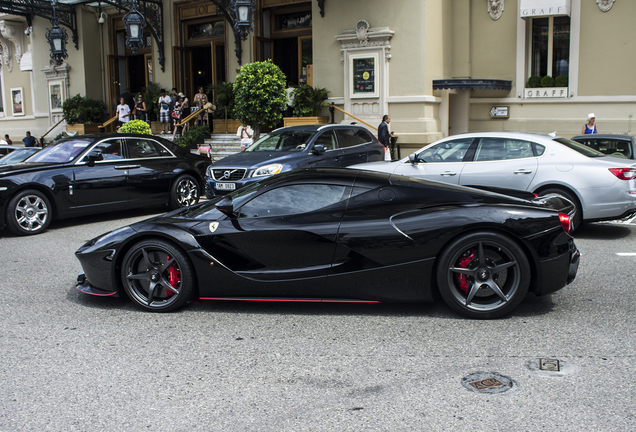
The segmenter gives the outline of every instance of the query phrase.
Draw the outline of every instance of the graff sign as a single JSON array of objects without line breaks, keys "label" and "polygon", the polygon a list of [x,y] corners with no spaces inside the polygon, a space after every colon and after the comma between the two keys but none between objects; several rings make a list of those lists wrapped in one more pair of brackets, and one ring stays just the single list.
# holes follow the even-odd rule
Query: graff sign
[{"label": "graff sign", "polygon": [[568,87],[555,87],[551,88],[526,88],[524,92],[524,98],[567,98],[568,94]]},{"label": "graff sign", "polygon": [[570,15],[571,8],[570,5],[570,0],[521,0],[519,12],[521,18],[525,18],[545,16]]}]

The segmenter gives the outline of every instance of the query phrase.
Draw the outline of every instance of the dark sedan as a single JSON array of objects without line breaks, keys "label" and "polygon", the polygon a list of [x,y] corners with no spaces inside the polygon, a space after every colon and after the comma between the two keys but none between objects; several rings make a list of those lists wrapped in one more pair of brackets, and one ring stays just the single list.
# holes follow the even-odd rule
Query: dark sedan
[{"label": "dark sedan", "polygon": [[353,164],[384,160],[384,148],[368,130],[360,126],[330,124],[332,125],[306,125],[289,127],[278,129],[260,139],[245,151],[224,158],[208,168],[206,179],[206,196],[210,198],[228,193],[272,175],[300,168],[333,167],[345,167]]},{"label": "dark sedan", "polygon": [[138,306],[151,311],[171,311],[183,305],[194,296],[208,300],[261,300],[319,302],[379,302],[432,300],[436,289],[453,310],[472,318],[495,318],[511,312],[523,299],[529,290],[540,296],[561,289],[575,278],[580,256],[569,233],[570,223],[567,213],[573,205],[559,196],[531,201],[482,190],[415,179],[399,175],[344,169],[309,169],[289,172],[260,181],[223,197],[117,229],[87,242],[76,253],[84,271],[78,278],[78,290],[98,296],[116,296],[125,292]]},{"label": "dark sedan", "polygon": [[625,134],[587,134],[573,137],[572,140],[586,145],[609,156],[622,157],[630,159],[636,159],[636,137]]},{"label": "dark sedan", "polygon": [[54,218],[58,219],[169,203],[174,209],[198,203],[202,189],[203,179],[209,160],[205,157],[191,154],[166,140],[148,135],[126,134],[110,134],[106,135],[85,135],[59,140],[43,149],[21,164],[0,166],[0,227],[5,225],[17,235],[31,235],[43,232]]}]

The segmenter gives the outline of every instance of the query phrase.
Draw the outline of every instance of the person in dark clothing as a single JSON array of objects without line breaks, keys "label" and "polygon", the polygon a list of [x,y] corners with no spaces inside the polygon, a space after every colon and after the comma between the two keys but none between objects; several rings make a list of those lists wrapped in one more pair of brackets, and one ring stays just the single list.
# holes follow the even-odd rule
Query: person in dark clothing
[{"label": "person in dark clothing", "polygon": [[23,142],[25,147],[34,147],[38,144],[38,140],[35,137],[31,136],[30,130],[26,132],[26,137],[22,139]]},{"label": "person in dark clothing", "polygon": [[385,160],[391,160],[390,153],[390,144],[391,134],[389,130],[388,126],[391,120],[390,116],[385,114],[382,119],[382,121],[378,127],[378,141],[384,145],[385,149]]},{"label": "person in dark clothing", "polygon": [[124,98],[124,103],[130,108],[130,112],[133,112],[135,107],[135,102],[133,97],[130,93],[128,89],[125,89],[124,93],[120,94],[120,98]]}]

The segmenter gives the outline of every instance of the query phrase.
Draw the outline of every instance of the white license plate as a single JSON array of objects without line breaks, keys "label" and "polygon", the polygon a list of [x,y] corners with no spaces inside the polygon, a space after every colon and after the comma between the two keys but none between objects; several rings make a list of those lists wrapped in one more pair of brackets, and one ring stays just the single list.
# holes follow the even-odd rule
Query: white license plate
[{"label": "white license plate", "polygon": [[220,190],[234,190],[237,188],[236,187],[235,183],[215,183],[215,189]]}]

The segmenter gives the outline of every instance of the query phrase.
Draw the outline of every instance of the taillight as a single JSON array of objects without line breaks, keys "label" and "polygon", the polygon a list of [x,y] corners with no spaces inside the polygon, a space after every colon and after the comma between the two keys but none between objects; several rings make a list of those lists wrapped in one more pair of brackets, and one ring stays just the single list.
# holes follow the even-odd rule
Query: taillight
[{"label": "taillight", "polygon": [[570,233],[571,225],[570,218],[567,214],[561,213],[559,213],[559,218],[560,222],[564,229],[567,233]]},{"label": "taillight", "polygon": [[636,178],[636,169],[632,168],[609,168],[609,171],[618,178],[622,180],[632,180],[632,179]]}]

